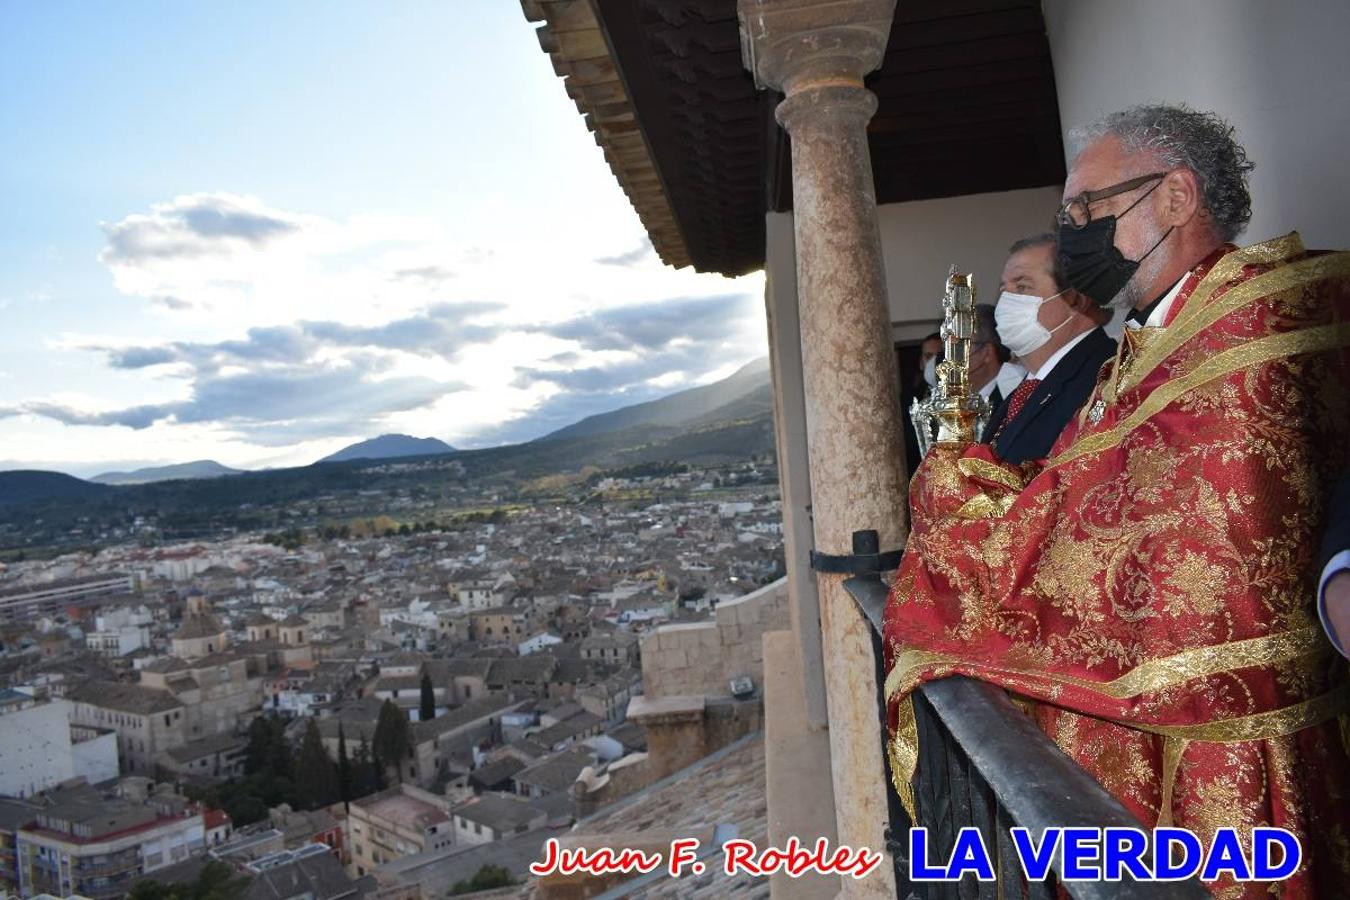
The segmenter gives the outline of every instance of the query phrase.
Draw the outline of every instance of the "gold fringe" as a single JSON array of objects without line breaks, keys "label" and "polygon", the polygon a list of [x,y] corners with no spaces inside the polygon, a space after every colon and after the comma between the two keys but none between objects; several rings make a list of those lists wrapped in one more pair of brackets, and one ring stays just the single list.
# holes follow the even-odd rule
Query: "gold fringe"
[{"label": "gold fringe", "polygon": [[918,760],[918,737],[912,697],[907,696],[898,701],[896,731],[887,744],[892,783],[901,803],[913,824],[918,822],[913,784]]},{"label": "gold fringe", "polygon": [[[1306,656],[1328,656],[1332,651],[1319,624],[1263,636],[1186,650],[1172,655],[1143,661],[1118,678],[1103,682],[1027,668],[979,665],[975,667],[986,673],[1019,676],[1030,680],[1069,685],[1119,700],[1176,687],[1192,679],[1255,666],[1272,665]],[[910,690],[918,683],[920,672],[938,666],[957,666],[969,662],[954,655],[907,648],[898,652],[883,684],[887,699],[897,692]]]},{"label": "gold fringe", "polygon": [[1189,739],[1173,736],[1166,736],[1163,743],[1161,796],[1156,827],[1170,827],[1173,822],[1173,799],[1175,780],[1179,764],[1189,743]]}]

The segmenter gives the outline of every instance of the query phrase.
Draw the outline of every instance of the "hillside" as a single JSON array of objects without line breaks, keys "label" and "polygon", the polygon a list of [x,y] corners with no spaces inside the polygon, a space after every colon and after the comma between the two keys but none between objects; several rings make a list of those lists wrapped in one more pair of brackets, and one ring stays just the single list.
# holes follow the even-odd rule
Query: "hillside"
[{"label": "hillside", "polygon": [[42,502],[81,501],[100,498],[111,492],[112,488],[56,472],[36,470],[13,470],[0,472],[0,506],[22,506]]},{"label": "hillside", "polygon": [[351,445],[317,461],[321,463],[348,461],[362,459],[385,459],[405,457],[423,456],[455,452],[455,448],[437,438],[418,438],[402,434],[386,434]]},{"label": "hillside", "polygon": [[[426,508],[455,508],[480,497],[510,498],[524,482],[551,474],[576,473],[588,467],[621,469],[648,463],[685,463],[703,466],[734,464],[775,453],[771,390],[761,364],[752,364],[724,381],[588,419],[532,442],[459,452],[440,441],[393,434],[362,442],[310,466],[245,472],[225,477],[182,478],[115,485],[96,484],[51,471],[0,472],[0,550],[61,545],[126,528],[126,523],[144,518],[168,538],[202,537],[229,531],[275,528],[300,514],[314,521],[386,513],[391,499],[414,498]],[[399,466],[389,466],[390,456],[365,456],[401,450]]]},{"label": "hillside", "polygon": [[213,460],[200,460],[186,463],[143,468],[127,472],[108,472],[92,477],[91,482],[110,485],[136,484],[179,479],[211,478],[241,474],[244,470],[234,469],[223,465]]},{"label": "hillside", "polygon": [[619,431],[643,425],[677,427],[708,419],[712,414],[768,386],[770,379],[768,358],[764,357],[753,361],[726,378],[714,383],[684,390],[656,400],[621,408],[610,412],[594,415],[544,436],[541,441],[583,437]]}]

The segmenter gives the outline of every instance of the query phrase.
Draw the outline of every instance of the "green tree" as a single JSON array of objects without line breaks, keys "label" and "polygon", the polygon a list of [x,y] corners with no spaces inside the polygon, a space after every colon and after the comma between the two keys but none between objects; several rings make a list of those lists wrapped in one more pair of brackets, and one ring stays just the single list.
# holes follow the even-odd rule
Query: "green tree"
[{"label": "green tree", "polygon": [[387,699],[381,707],[373,740],[374,757],[385,765],[393,764],[397,778],[401,783],[402,762],[408,754],[411,744],[410,726],[407,717],[392,701]]},{"label": "green tree", "polygon": [[353,778],[352,767],[348,755],[343,724],[339,720],[338,753],[337,766],[339,795],[346,809],[352,798]]},{"label": "green tree", "polygon": [[420,685],[420,698],[419,721],[428,721],[435,717],[435,703],[434,690],[429,673],[423,672]]},{"label": "green tree", "polygon": [[451,895],[455,896],[474,893],[480,891],[513,885],[517,883],[509,870],[504,867],[491,864],[484,864],[471,879],[456,881],[451,890]]},{"label": "green tree", "polygon": [[326,751],[315,718],[309,718],[299,749],[295,783],[296,802],[302,809],[314,809],[331,804],[339,797],[338,773]]}]

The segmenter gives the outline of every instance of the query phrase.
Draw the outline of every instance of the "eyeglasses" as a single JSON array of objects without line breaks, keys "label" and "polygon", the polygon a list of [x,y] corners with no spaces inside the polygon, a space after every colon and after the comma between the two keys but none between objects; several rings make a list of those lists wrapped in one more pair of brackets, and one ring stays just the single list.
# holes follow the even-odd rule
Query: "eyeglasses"
[{"label": "eyeglasses", "polygon": [[[1090,204],[1127,192],[1154,180],[1160,181],[1169,173],[1163,172],[1137,177],[1100,190],[1085,192],[1069,199],[1060,208],[1057,215],[1057,221],[1060,225],[1080,229],[1091,222]],[[1145,198],[1152,189],[1149,190],[1124,211],[1127,212]]]}]

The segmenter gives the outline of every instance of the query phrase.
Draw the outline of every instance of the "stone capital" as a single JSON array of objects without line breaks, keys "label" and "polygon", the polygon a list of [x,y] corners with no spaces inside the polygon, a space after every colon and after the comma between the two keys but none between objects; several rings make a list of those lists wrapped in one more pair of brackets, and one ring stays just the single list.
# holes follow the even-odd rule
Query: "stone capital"
[{"label": "stone capital", "polygon": [[754,76],[758,87],[775,89],[789,95],[811,84],[861,83],[864,76],[880,66],[889,36],[896,0],[737,0],[743,63]]},{"label": "stone capital", "polygon": [[780,102],[775,111],[776,120],[792,135],[799,135],[802,129],[813,124],[833,128],[838,125],[855,126],[860,134],[877,109],[878,101],[874,94],[860,85],[833,83],[810,82],[803,85]]}]

